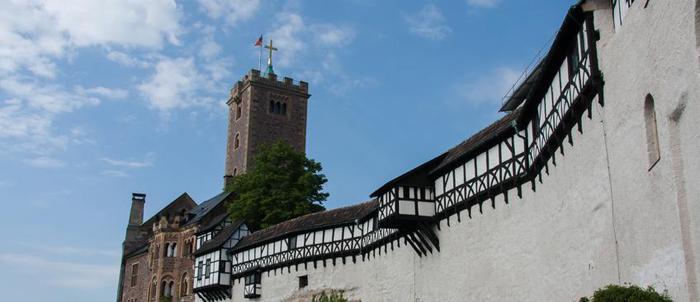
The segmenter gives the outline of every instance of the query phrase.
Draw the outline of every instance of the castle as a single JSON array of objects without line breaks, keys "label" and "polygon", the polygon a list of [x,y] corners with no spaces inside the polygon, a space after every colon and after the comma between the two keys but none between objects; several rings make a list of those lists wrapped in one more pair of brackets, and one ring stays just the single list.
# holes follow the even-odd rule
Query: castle
[{"label": "castle", "polygon": [[[338,290],[351,300],[372,301],[576,301],[604,285],[630,283],[667,290],[675,301],[699,301],[700,245],[700,142],[694,122],[700,113],[696,100],[700,97],[700,1],[640,0],[582,0],[569,9],[547,54],[505,101],[501,109],[506,115],[454,147],[392,179],[370,194],[371,200],[347,207],[306,215],[252,233],[244,222],[228,219],[224,205],[233,198],[224,192],[198,205],[185,193],[143,223],[144,194],[134,194],[124,246],[118,301],[235,301],[308,301],[322,291]],[[256,147],[279,138],[304,151],[308,85],[253,70],[233,87],[229,103],[229,124],[225,181],[249,168]]]}]

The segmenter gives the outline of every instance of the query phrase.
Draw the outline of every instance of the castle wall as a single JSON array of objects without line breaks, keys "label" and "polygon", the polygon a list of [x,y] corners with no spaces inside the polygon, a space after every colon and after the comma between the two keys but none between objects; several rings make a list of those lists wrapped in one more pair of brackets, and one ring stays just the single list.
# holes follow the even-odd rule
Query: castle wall
[{"label": "castle wall", "polygon": [[[604,149],[600,112],[599,108],[594,113],[593,120],[583,119],[583,134],[574,133],[574,147],[568,147],[565,157],[554,167],[550,167],[550,176],[543,175],[543,184],[538,184],[536,193],[524,187],[522,200],[517,198],[513,189],[510,193],[510,204],[505,203],[502,196],[496,197],[494,210],[488,201],[483,204],[483,214],[474,206],[471,220],[466,211],[461,213],[461,223],[454,214],[448,227],[446,219],[441,222],[441,230],[436,232],[440,239],[441,251],[421,258],[406,245],[365,262],[331,265],[314,269],[311,264],[306,271],[301,264],[298,273],[293,266],[290,273],[284,270],[269,274],[263,273],[261,301],[278,301],[284,298],[299,299],[328,288],[348,290],[347,297],[364,301],[512,301],[524,299],[535,301],[574,301],[604,284],[616,283],[617,278],[614,239],[612,234],[610,192]],[[309,287],[297,292],[297,277],[305,274],[309,274]],[[241,283],[236,282],[233,288],[233,301],[244,301]],[[573,182],[578,190],[571,190]]]},{"label": "castle wall", "polygon": [[[613,32],[609,10],[597,11],[595,16],[601,35],[599,50],[601,69],[604,74],[606,105],[603,111],[607,137],[615,218],[620,264],[620,281],[665,288],[679,301],[698,301],[697,277],[699,272],[697,259],[700,254],[700,205],[698,183],[700,167],[700,144],[696,124],[698,113],[697,100],[700,95],[695,30],[695,1],[651,1],[645,9],[644,2],[634,4],[623,24]],[[654,97],[660,145],[660,161],[650,170],[645,136],[644,103],[647,93]]]}]

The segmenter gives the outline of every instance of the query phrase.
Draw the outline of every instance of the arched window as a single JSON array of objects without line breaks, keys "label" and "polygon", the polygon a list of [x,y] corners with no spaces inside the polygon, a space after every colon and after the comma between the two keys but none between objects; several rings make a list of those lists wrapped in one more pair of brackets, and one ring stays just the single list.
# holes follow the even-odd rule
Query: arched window
[{"label": "arched window", "polygon": [[234,149],[237,149],[239,146],[240,141],[239,140],[239,133],[236,133],[234,141]]},{"label": "arched window", "polygon": [[173,257],[177,257],[177,243],[172,243],[171,245],[171,249],[170,256]]},{"label": "arched window", "polygon": [[234,167],[233,176],[236,176],[237,174],[237,169],[235,168]]},{"label": "arched window", "polygon": [[187,296],[188,294],[188,278],[187,273],[184,273],[182,276],[180,284],[180,289],[179,296],[182,297]]},{"label": "arched window", "polygon": [[171,256],[169,254],[170,249],[169,246],[170,248],[170,243],[166,243],[164,247],[163,254],[164,256],[162,257],[167,257]]},{"label": "arched window", "polygon": [[647,149],[649,164],[649,170],[651,170],[654,166],[660,159],[660,151],[658,135],[657,123],[655,111],[654,99],[649,93],[646,97],[644,105],[644,116],[646,132],[647,145]]},{"label": "arched window", "polygon": [[279,113],[277,114],[281,113],[281,106],[280,102],[276,102],[275,105],[275,113]]},{"label": "arched window", "polygon": [[161,290],[161,297],[172,297],[173,292],[174,282],[172,281],[165,280],[160,284],[162,285]]},{"label": "arched window", "polygon": [[236,108],[236,119],[239,119],[241,117],[242,113],[241,104],[239,103],[241,102],[237,103]]},{"label": "arched window", "polygon": [[282,114],[285,115],[286,115],[287,109],[287,105],[286,103],[282,103]]},{"label": "arched window", "polygon": [[272,113],[274,112],[275,104],[274,100],[272,100],[270,101],[269,112]]}]

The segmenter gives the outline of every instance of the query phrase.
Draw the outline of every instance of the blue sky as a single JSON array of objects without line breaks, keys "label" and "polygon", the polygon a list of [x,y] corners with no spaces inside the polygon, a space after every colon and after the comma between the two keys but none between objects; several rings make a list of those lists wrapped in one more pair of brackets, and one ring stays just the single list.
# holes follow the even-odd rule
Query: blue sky
[{"label": "blue sky", "polygon": [[227,94],[233,83],[259,62],[253,43],[260,33],[277,44],[275,71],[280,75],[310,82],[311,97],[308,110],[307,155],[321,162],[328,179],[329,209],[367,200],[369,193],[386,181],[462,141],[499,116],[497,110],[504,95],[541,50],[545,51],[572,1],[517,0],[395,1],[291,1],[223,0],[176,1],[71,0],[47,1],[0,0],[0,123],[0,189],[2,204],[0,266],[4,301],[114,301],[120,251],[132,192],[147,192],[146,213],[147,217],[185,191],[199,203],[221,191],[224,165]]}]

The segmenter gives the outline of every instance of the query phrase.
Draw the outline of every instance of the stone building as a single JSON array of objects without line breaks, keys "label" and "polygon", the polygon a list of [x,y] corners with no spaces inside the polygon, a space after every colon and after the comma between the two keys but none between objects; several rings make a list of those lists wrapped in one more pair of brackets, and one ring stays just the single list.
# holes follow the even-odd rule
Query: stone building
[{"label": "stone building", "polygon": [[[193,286],[197,281],[194,277],[194,250],[204,251],[213,243],[202,245],[223,230],[231,230],[227,226],[234,223],[228,219],[226,204],[232,197],[229,193],[224,192],[198,205],[187,193],[181,195],[148,220],[143,222],[145,194],[133,193],[132,205],[124,243],[117,302],[160,302],[164,296],[172,301],[187,302],[194,301]],[[307,102],[309,97],[307,82],[294,83],[290,77],[279,81],[275,74],[266,74],[263,78],[258,70],[253,70],[234,85],[229,98],[229,123],[226,155],[225,180],[229,181],[235,175],[246,171],[253,163],[255,152],[261,145],[282,141],[289,144],[299,151],[305,151]]]},{"label": "stone building", "polygon": [[379,186],[368,201],[347,207],[303,216],[251,233],[242,222],[225,221],[206,234],[194,254],[192,282],[195,301],[308,301],[323,291],[338,290],[353,301],[575,301],[606,285],[630,283],[667,291],[675,301],[700,301],[700,185],[700,140],[696,127],[700,110],[697,100],[700,95],[700,1],[640,0],[581,0],[564,13],[562,24],[548,52],[502,105],[503,117],[460,143]]}]

